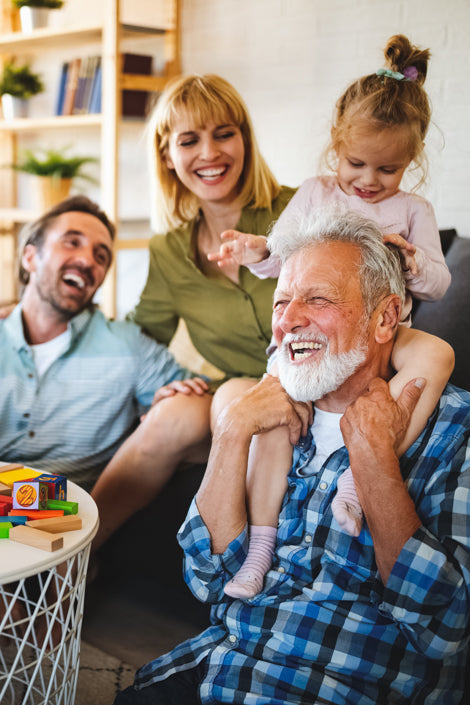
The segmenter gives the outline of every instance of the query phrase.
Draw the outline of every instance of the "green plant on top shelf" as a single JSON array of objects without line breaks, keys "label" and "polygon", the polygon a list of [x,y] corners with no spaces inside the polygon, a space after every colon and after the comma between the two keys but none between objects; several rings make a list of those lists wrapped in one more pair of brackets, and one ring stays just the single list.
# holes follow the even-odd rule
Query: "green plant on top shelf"
[{"label": "green plant on top shelf", "polygon": [[3,66],[3,70],[0,76],[0,95],[8,94],[20,98],[27,99],[45,90],[44,86],[39,75],[32,72],[29,64],[18,66],[12,61],[6,61]]},{"label": "green plant on top shelf", "polygon": [[64,0],[12,0],[13,6],[19,9],[22,7],[33,7],[53,9],[58,9],[62,7],[64,3]]},{"label": "green plant on top shelf", "polygon": [[82,167],[86,164],[99,161],[94,157],[88,156],[68,156],[66,153],[69,147],[62,150],[48,149],[38,149],[36,153],[31,150],[25,150],[21,159],[11,167],[16,170],[39,176],[52,177],[58,179],[67,179],[82,178],[94,183],[98,183],[95,178],[83,172]]}]

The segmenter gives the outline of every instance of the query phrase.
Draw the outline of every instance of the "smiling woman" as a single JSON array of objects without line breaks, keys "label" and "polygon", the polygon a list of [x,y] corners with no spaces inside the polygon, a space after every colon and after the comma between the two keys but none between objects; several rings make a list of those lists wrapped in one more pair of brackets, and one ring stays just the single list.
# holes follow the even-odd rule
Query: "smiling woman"
[{"label": "smiling woman", "polygon": [[[175,79],[161,95],[150,121],[155,176],[154,207],[159,219],[158,234],[151,239],[148,279],[137,307],[130,317],[159,343],[170,344],[180,321],[184,320],[193,344],[202,357],[218,369],[223,377],[261,377],[266,367],[266,350],[271,338],[272,297],[276,281],[272,279],[260,280],[245,267],[233,265],[222,272],[217,263],[208,261],[207,254],[219,250],[222,232],[235,227],[244,232],[265,235],[295,192],[292,188],[280,187],[260,154],[246,106],[234,88],[222,78],[214,75],[194,76]],[[92,493],[101,507],[101,524],[95,548],[129,516],[151,500],[181,461],[202,462],[207,459],[210,440],[210,411],[212,396],[193,394],[176,394],[155,404],[134,436],[124,445],[105,470]],[[135,466],[145,492],[129,481]],[[125,492],[126,506],[121,500]]]}]

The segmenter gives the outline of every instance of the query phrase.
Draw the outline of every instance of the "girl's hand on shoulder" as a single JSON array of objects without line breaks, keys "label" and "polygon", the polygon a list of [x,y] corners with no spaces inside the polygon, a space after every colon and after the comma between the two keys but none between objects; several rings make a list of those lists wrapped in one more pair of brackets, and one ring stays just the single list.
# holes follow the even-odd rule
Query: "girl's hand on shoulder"
[{"label": "girl's hand on shoulder", "polygon": [[400,235],[395,233],[384,234],[383,239],[384,243],[391,243],[398,247],[403,271],[405,272],[409,272],[413,275],[417,275],[418,271],[415,258],[416,248],[415,246]]},{"label": "girl's hand on shoulder", "polygon": [[268,257],[269,253],[266,246],[267,239],[263,236],[259,236],[240,232],[233,230],[226,230],[221,235],[221,240],[228,240],[222,244],[218,252],[208,254],[209,261],[216,261],[219,267],[236,264],[237,265],[245,265],[259,262]]}]

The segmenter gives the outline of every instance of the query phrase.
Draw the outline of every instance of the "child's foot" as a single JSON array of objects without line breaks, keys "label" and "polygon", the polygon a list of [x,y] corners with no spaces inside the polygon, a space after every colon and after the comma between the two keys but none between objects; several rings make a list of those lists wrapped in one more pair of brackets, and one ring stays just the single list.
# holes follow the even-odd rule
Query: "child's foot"
[{"label": "child's foot", "polygon": [[362,527],[362,510],[357,511],[357,508],[346,501],[341,501],[338,497],[338,501],[333,509],[333,513],[337,522],[344,531],[350,535],[356,537],[360,534]]},{"label": "child's foot", "polygon": [[245,599],[253,597],[260,592],[263,586],[264,577],[270,566],[272,561],[272,557],[277,533],[277,529],[269,526],[251,526],[250,531],[249,548],[247,556],[242,566],[234,576],[224,587],[224,592],[231,597]]},{"label": "child's foot", "polygon": [[224,587],[224,592],[231,597],[245,599],[253,597],[261,591],[263,584],[264,574],[260,575],[248,570],[241,569]]},{"label": "child's foot", "polygon": [[351,469],[349,468],[338,478],[337,489],[337,493],[332,502],[332,509],[334,517],[342,529],[351,536],[359,536],[362,528],[362,518],[363,516],[362,509],[357,496]]}]

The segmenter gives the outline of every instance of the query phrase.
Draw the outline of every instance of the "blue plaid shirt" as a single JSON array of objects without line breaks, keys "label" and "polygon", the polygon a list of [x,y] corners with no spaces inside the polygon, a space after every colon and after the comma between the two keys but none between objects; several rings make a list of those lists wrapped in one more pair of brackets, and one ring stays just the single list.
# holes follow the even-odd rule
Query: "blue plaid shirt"
[{"label": "blue plaid shirt", "polygon": [[168,349],[145,336],[134,323],[108,321],[99,310],[86,310],[70,320],[71,342],[69,348],[55,361],[39,380],[30,347],[25,341],[19,304],[8,318],[0,322],[0,459],[9,462],[20,462],[58,474],[63,474],[89,490],[101,471],[137,423],[140,413],[151,404],[154,393],[159,387],[174,380],[192,376],[187,370],[178,365]]},{"label": "blue plaid shirt", "polygon": [[401,460],[402,474],[423,524],[405,544],[385,587],[378,576],[371,536],[366,524],[357,539],[342,532],[332,515],[331,504],[338,477],[350,464],[345,446],[334,452],[317,473],[299,477],[298,468],[307,470],[316,449],[311,436],[294,449],[294,461],[280,517],[274,561],[262,592],[250,600],[233,600],[223,594],[223,585],[239,568],[248,550],[246,531],[231,543],[223,555],[212,555],[209,535],[194,501],[178,536],[185,553],[185,575],[192,592],[202,601],[212,603],[211,626],[200,635],[181,644],[171,652],[142,667],[135,678],[138,689],[203,661],[207,670],[199,691],[202,703],[212,702],[279,705],[289,703],[351,705],[418,704],[455,705],[461,701],[468,639],[470,568],[470,394],[449,385],[425,430]]}]

